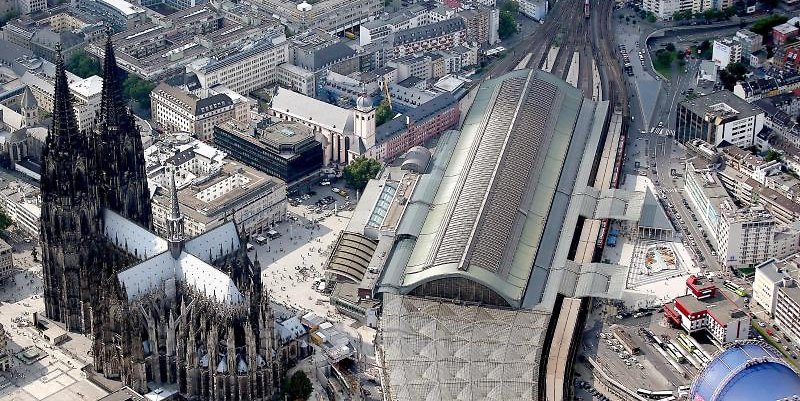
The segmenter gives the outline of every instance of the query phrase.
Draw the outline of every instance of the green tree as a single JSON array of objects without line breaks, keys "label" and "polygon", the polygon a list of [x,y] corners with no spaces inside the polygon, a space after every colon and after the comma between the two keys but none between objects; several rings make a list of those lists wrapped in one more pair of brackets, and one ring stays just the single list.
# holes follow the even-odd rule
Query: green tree
[{"label": "green tree", "polygon": [[665,45],[666,50],[670,52],[674,52],[676,48],[674,44],[674,43],[669,42],[671,43],[667,43],[666,47]]},{"label": "green tree", "polygon": [[123,95],[127,99],[137,102],[140,106],[146,109],[150,109],[150,102],[149,98],[150,92],[154,89],[155,85],[149,81],[142,79],[134,74],[129,74],[123,83]]},{"label": "green tree", "polygon": [[297,370],[289,379],[285,384],[284,389],[286,393],[286,396],[289,401],[306,401],[313,391],[312,383],[303,370]]},{"label": "green tree", "polygon": [[648,12],[647,15],[647,21],[651,23],[655,23],[657,20],[657,18],[655,14],[651,12]]},{"label": "green tree", "polygon": [[767,153],[765,157],[765,161],[781,160],[781,154],[775,150],[771,149]]},{"label": "green tree", "polygon": [[518,13],[519,5],[517,1],[511,0],[507,0],[501,5],[500,9],[501,11],[510,12],[515,15]]},{"label": "green tree", "polygon": [[3,230],[7,228],[13,224],[13,222],[9,216],[2,210],[0,210],[0,229]]},{"label": "green tree", "polygon": [[392,119],[393,115],[390,105],[388,100],[384,99],[379,105],[376,110],[376,126],[379,126],[388,121]]},{"label": "green tree", "polygon": [[500,11],[498,32],[500,39],[505,39],[517,33],[518,29],[516,20],[515,16],[512,12],[506,11]]},{"label": "green tree", "polygon": [[761,35],[766,39],[769,35],[773,27],[785,22],[789,19],[781,14],[773,14],[760,18],[751,25],[750,30],[755,33]]},{"label": "green tree", "polygon": [[369,180],[375,178],[382,168],[381,163],[375,159],[374,159],[361,156],[344,168],[343,175],[349,186],[357,190],[362,191],[366,186]]},{"label": "green tree", "polygon": [[83,51],[80,51],[73,54],[70,58],[66,66],[66,69],[78,76],[82,78],[86,78],[93,75],[101,75],[102,71],[101,65],[97,59],[89,55]]},{"label": "green tree", "polygon": [[15,11],[10,11],[1,16],[0,19],[0,25],[4,25],[9,21],[19,16],[19,13]]}]

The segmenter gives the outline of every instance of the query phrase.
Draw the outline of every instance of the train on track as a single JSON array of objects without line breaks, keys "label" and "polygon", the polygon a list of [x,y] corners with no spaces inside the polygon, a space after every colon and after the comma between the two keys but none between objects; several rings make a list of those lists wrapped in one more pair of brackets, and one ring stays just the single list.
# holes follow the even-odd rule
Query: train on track
[{"label": "train on track", "polygon": [[586,19],[590,18],[590,7],[589,0],[585,0],[584,5],[584,15]]}]

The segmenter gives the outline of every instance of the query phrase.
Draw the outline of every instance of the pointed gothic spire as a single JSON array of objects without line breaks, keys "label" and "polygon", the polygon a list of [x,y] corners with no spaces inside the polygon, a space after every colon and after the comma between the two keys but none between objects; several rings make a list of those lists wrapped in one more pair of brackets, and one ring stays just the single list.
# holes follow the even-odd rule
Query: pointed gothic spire
[{"label": "pointed gothic spire", "polygon": [[179,219],[181,216],[179,207],[178,196],[178,192],[175,179],[175,171],[176,167],[175,166],[171,169],[170,180],[170,201],[171,219]]},{"label": "pointed gothic spire", "polygon": [[125,110],[123,97],[121,91],[122,87],[114,51],[111,39],[111,30],[107,27],[106,32],[107,38],[104,51],[103,74],[103,85],[102,94],[101,115],[109,125],[118,125],[121,116],[119,113]]},{"label": "pointed gothic spire", "polygon": [[61,50],[60,44],[56,44],[56,65],[54,89],[54,96],[51,131],[48,137],[52,151],[69,151],[74,152],[80,144],[81,140],[76,119],[72,105],[72,99],[67,80],[63,57]]}]

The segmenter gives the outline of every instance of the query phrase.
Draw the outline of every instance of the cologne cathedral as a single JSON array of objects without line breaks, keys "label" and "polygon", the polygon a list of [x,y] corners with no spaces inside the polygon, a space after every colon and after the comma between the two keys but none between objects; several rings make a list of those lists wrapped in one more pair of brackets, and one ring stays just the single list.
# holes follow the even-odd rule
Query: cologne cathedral
[{"label": "cologne cathedral", "polygon": [[106,378],[115,379],[141,393],[160,389],[174,389],[187,400],[243,401],[271,399],[282,371],[276,357],[272,315],[257,259],[251,263],[234,220],[192,239],[185,237],[172,171],[171,208],[166,239],[151,233],[151,211],[142,144],[134,119],[125,105],[121,91],[121,79],[109,35],[105,48],[101,115],[96,129],[79,132],[61,53],[57,57],[52,125],[43,152],[41,234],[46,316],[64,325],[68,330],[91,336],[95,371]]}]

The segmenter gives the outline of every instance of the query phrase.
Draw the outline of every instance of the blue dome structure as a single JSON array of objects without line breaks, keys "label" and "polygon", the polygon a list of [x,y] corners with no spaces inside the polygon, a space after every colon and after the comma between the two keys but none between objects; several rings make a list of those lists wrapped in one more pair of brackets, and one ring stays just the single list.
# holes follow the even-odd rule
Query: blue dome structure
[{"label": "blue dome structure", "polygon": [[692,385],[692,401],[751,401],[791,399],[795,396],[800,396],[800,376],[787,363],[783,361],[779,352],[770,346],[761,342],[748,341],[733,344],[719,354],[699,373]]}]

